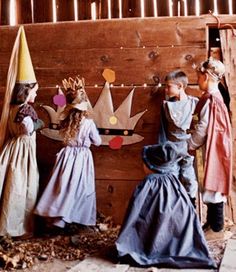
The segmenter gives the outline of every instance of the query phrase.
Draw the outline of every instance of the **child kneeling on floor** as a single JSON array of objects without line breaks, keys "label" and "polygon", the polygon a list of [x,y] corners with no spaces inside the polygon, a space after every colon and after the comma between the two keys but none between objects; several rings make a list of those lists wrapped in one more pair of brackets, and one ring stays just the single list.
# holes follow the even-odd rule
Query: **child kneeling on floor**
[{"label": "child kneeling on floor", "polygon": [[139,266],[175,267],[178,268],[210,268],[215,267],[215,262],[211,259],[200,223],[198,217],[185,189],[178,178],[180,169],[179,162],[183,156],[178,152],[175,144],[171,142],[167,142],[163,145],[152,145],[144,147],[143,154],[144,167],[148,175],[136,188],[132,197],[118,238],[115,244],[121,262],[127,262]]}]

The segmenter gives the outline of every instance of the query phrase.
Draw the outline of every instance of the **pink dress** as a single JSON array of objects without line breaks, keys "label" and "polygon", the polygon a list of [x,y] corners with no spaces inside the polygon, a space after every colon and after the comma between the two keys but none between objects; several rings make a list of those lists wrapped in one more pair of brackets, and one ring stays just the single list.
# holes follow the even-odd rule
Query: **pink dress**
[{"label": "pink dress", "polygon": [[57,155],[51,178],[36,207],[35,213],[41,216],[53,218],[53,224],[63,228],[66,223],[77,223],[85,225],[96,225],[96,204],[95,183],[94,166],[92,154],[90,150],[91,143],[98,146],[101,144],[101,139],[95,124],[92,119],[84,119],[81,124],[77,137],[73,145],[62,148]]}]

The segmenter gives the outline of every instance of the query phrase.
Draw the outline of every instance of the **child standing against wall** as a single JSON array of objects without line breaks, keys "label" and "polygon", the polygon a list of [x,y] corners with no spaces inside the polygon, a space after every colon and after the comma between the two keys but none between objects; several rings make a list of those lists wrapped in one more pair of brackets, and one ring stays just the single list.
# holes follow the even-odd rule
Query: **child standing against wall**
[{"label": "child standing against wall", "polygon": [[[39,176],[36,157],[36,130],[42,128],[43,124],[32,105],[37,94],[38,84],[34,72],[25,35],[24,28],[20,27],[13,50],[12,58],[15,53],[15,58],[14,62],[10,64],[8,81],[5,96],[0,125],[1,136],[0,171],[0,236],[9,235],[13,237],[24,238],[28,238],[33,235],[34,229],[34,217],[33,212],[37,198],[39,182]],[[14,52],[15,49],[18,53]]]},{"label": "child standing against wall", "polygon": [[57,156],[50,180],[36,207],[35,213],[41,216],[49,218],[52,225],[63,228],[68,223],[75,223],[83,225],[96,225],[96,197],[95,188],[94,165],[92,155],[90,148],[91,144],[99,146],[102,142],[94,122],[92,119],[87,118],[87,112],[89,108],[89,103],[84,88],[83,80],[77,78],[73,84],[69,81],[70,86],[66,86],[67,98],[76,95],[72,103],[67,105],[64,111],[61,124],[61,132],[65,146],[60,151]]},{"label": "child standing against wall", "polygon": [[185,92],[188,82],[188,78],[184,72],[179,70],[175,70],[167,74],[165,78],[166,88],[165,87],[166,100],[164,100],[163,105],[161,117],[161,124],[159,136],[159,143],[165,143],[166,141],[170,141],[174,143],[179,151],[184,154],[183,159],[179,162],[180,166],[180,173],[179,177],[185,188],[192,202],[195,207],[195,201],[198,188],[198,184],[193,164],[194,157],[188,154],[188,146],[187,141],[191,136],[187,133],[192,121],[192,116],[194,112],[198,99],[194,97],[187,95]]},{"label": "child standing against wall", "polygon": [[231,125],[228,110],[224,103],[224,102],[218,87],[220,81],[224,74],[225,70],[224,63],[211,57],[200,65],[197,69],[198,83],[200,88],[203,92],[196,109],[196,113],[198,114],[198,121],[188,143],[190,151],[203,147],[204,170],[203,191],[203,202],[207,204],[207,220],[204,229],[208,228],[208,232],[206,234],[207,239],[210,239],[224,236],[223,230],[224,222],[224,205],[227,195],[229,195],[232,178],[232,146]]}]

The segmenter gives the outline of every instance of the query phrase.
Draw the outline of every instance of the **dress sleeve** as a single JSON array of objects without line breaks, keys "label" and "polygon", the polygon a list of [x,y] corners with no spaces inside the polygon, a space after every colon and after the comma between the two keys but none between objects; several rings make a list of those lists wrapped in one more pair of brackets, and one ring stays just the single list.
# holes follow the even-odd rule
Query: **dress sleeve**
[{"label": "dress sleeve", "polygon": [[89,136],[92,144],[96,145],[97,146],[101,145],[102,141],[101,137],[100,136],[97,128],[94,122],[92,120],[91,124],[91,128]]},{"label": "dress sleeve", "polygon": [[207,131],[209,122],[209,116],[210,110],[209,103],[210,105],[210,100],[208,99],[202,109],[200,113],[200,117],[198,122],[192,134],[191,133],[191,137],[188,141],[188,145],[190,150],[194,150],[198,148],[204,144],[206,140],[207,135]]},{"label": "dress sleeve", "polygon": [[27,135],[31,135],[33,133],[34,129],[34,123],[31,117],[29,116],[26,117],[25,116],[20,125],[20,127],[21,133]]}]

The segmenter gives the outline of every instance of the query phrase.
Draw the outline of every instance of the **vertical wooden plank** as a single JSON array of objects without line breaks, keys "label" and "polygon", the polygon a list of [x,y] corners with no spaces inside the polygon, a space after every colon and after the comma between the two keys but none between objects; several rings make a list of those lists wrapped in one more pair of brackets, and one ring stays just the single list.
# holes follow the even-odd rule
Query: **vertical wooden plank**
[{"label": "vertical wooden plank", "polygon": [[209,12],[210,9],[213,13],[214,9],[214,0],[207,0],[209,1],[204,0],[200,0],[199,2],[200,6],[200,14],[208,14]]},{"label": "vertical wooden plank", "polygon": [[119,6],[119,0],[111,0],[111,17],[114,18],[119,18],[120,9]]},{"label": "vertical wooden plank", "polygon": [[232,3],[233,14],[236,14],[236,1],[233,0]]},{"label": "vertical wooden plank", "polygon": [[158,16],[169,16],[169,5],[168,1],[158,0],[157,3],[157,8]]},{"label": "vertical wooden plank", "polygon": [[144,10],[145,8],[145,17],[154,17],[154,5],[153,0],[146,0],[145,3]]},{"label": "vertical wooden plank", "polygon": [[10,13],[9,15],[10,9],[10,0],[5,0],[1,2],[1,25],[9,25],[10,23]]},{"label": "vertical wooden plank", "polygon": [[75,19],[74,16],[74,1],[72,0],[58,0],[56,1],[57,11],[57,21],[73,21]]},{"label": "vertical wooden plank", "polygon": [[17,23],[19,24],[23,24],[32,23],[32,13],[31,0],[18,0],[20,1],[16,1],[16,5],[17,19]]},{"label": "vertical wooden plank", "polygon": [[132,17],[141,17],[141,7],[140,0],[126,0],[122,1],[122,10],[123,18]]},{"label": "vertical wooden plank", "polygon": [[[221,14],[229,14],[229,4],[227,0],[217,0],[218,13]],[[235,3],[235,0],[234,1]]]},{"label": "vertical wooden plank", "polygon": [[176,0],[171,1],[173,2],[172,9],[173,16],[184,16],[184,1]]},{"label": "vertical wooden plank", "polygon": [[2,13],[1,15],[2,7],[2,0],[0,0],[0,24],[1,26]]},{"label": "vertical wooden plank", "polygon": [[99,7],[100,13],[100,14],[99,18],[104,19],[108,18],[108,0],[100,0],[99,4],[100,8]]},{"label": "vertical wooden plank", "polygon": [[196,3],[196,0],[188,0],[187,3],[187,13],[188,17],[190,15],[196,15],[196,5],[195,7]]},{"label": "vertical wooden plank", "polygon": [[37,1],[39,0],[34,0],[34,21],[35,23],[40,22],[51,22],[53,21],[52,2],[51,0],[43,0]]},{"label": "vertical wooden plank", "polygon": [[92,1],[90,0],[82,0],[84,1],[79,0],[78,3],[78,19],[81,20],[86,20],[91,19],[91,5]]}]

